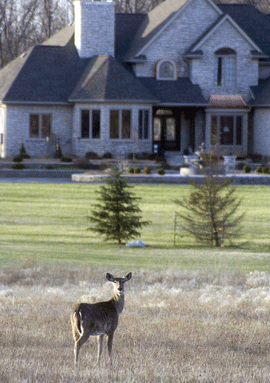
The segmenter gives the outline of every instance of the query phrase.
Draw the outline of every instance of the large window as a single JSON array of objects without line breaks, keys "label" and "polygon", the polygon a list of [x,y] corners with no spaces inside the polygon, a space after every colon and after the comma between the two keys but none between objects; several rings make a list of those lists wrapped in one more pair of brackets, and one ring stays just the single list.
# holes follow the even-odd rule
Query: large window
[{"label": "large window", "polygon": [[138,124],[139,128],[138,135],[139,139],[148,139],[149,137],[149,111],[147,110],[139,110],[139,119]]},{"label": "large window", "polygon": [[81,110],[81,138],[90,139],[88,138],[99,139],[100,137],[100,110]]},{"label": "large window", "polygon": [[29,134],[30,138],[49,138],[51,133],[51,115],[49,114],[30,114],[30,121]]},{"label": "large window", "polygon": [[215,72],[216,72],[215,76],[216,86],[227,87],[234,87],[236,84],[236,52],[229,48],[223,48],[215,52],[215,66],[216,64]]},{"label": "large window", "polygon": [[176,80],[177,77],[176,68],[175,62],[172,60],[163,59],[157,63],[156,72],[156,76],[158,80]]},{"label": "large window", "polygon": [[111,110],[110,113],[110,139],[130,139],[131,137],[131,110]]},{"label": "large window", "polygon": [[211,117],[211,145],[219,145],[224,146],[231,145],[242,145],[242,130],[243,120],[242,116],[230,115],[217,115]]}]

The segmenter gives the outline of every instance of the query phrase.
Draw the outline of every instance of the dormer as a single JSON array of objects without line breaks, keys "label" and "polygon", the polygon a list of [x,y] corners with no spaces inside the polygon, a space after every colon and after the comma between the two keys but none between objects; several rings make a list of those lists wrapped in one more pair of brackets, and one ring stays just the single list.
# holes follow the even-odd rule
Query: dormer
[{"label": "dormer", "polygon": [[111,1],[74,0],[75,30],[75,43],[78,53],[81,58],[88,58],[97,55],[110,55],[114,57],[115,53],[115,2]]}]

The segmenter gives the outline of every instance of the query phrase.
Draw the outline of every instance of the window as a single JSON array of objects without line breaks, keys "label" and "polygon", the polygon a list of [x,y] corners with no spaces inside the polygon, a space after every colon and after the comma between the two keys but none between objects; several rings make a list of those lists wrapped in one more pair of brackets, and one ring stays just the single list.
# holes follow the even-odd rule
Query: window
[{"label": "window", "polygon": [[149,135],[149,111],[147,110],[139,110],[139,122],[138,124],[139,128],[138,135],[139,139],[148,139]]},{"label": "window", "polygon": [[175,61],[165,59],[158,62],[156,70],[157,76],[156,76],[158,80],[176,80],[177,76],[176,71],[176,66],[174,62]]},{"label": "window", "polygon": [[219,116],[211,116],[211,145],[242,145],[242,130],[243,120],[242,116],[228,116],[223,115]]},{"label": "window", "polygon": [[100,137],[100,110],[81,110],[81,138],[90,139],[88,138],[99,139]]},{"label": "window", "polygon": [[217,86],[228,87],[234,87],[236,84],[236,52],[233,50],[229,48],[224,48],[215,52],[215,60],[216,70],[215,68],[216,74],[215,76],[216,80],[216,84]]},{"label": "window", "polygon": [[30,130],[29,134],[30,138],[46,138],[50,137],[51,129],[51,115],[49,114],[30,114]]},{"label": "window", "polygon": [[131,137],[131,110],[111,110],[110,113],[110,139],[130,139]]}]

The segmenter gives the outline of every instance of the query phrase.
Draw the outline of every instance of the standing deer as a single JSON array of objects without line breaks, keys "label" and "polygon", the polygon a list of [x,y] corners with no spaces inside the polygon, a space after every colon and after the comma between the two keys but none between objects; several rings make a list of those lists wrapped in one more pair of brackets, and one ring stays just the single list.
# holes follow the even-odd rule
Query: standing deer
[{"label": "standing deer", "polygon": [[114,333],[118,324],[118,318],[124,307],[124,284],[131,279],[132,273],[127,274],[124,278],[114,278],[112,274],[107,273],[105,278],[114,284],[114,290],[113,297],[108,301],[100,302],[92,304],[84,303],[79,303],[73,311],[71,316],[72,330],[75,343],[74,347],[75,363],[76,367],[78,364],[79,351],[82,345],[88,340],[89,336],[97,336],[98,345],[97,364],[99,362],[102,351],[103,340],[105,333],[108,337],[108,351],[111,363],[111,355]]}]

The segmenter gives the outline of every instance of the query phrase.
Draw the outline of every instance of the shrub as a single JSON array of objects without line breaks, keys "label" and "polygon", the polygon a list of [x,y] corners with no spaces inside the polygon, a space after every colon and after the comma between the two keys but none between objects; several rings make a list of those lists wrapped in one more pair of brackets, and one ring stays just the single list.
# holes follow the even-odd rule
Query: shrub
[{"label": "shrub", "polygon": [[145,167],[143,170],[144,174],[150,174],[151,173],[151,169],[149,167]]},{"label": "shrub", "polygon": [[102,158],[105,159],[112,159],[113,157],[111,152],[107,152],[103,154]]},{"label": "shrub", "polygon": [[157,157],[156,156],[155,161],[158,163],[166,163],[166,159],[165,158]]},{"label": "shrub", "polygon": [[262,166],[258,166],[256,169],[257,174],[258,173],[262,173],[263,171]]},{"label": "shrub", "polygon": [[251,170],[249,166],[247,165],[246,164],[243,168],[244,173],[250,173]]},{"label": "shrub", "polygon": [[140,167],[135,167],[134,170],[135,175],[136,174],[140,174],[141,170]]},{"label": "shrub", "polygon": [[16,163],[12,165],[12,169],[21,170],[21,169],[25,169],[25,165],[21,163]]},{"label": "shrub", "polygon": [[20,149],[20,151],[19,155],[22,159],[26,159],[30,158],[30,155],[28,155],[25,148],[23,142]]},{"label": "shrub", "polygon": [[86,170],[90,170],[92,166],[90,162],[89,161],[89,160],[81,158],[82,159],[77,159],[74,164],[76,166],[80,169]]},{"label": "shrub", "polygon": [[72,162],[72,158],[71,157],[63,156],[60,158],[61,163],[62,162]]},{"label": "shrub", "polygon": [[85,154],[85,158],[88,159],[97,159],[100,157],[97,155],[98,154],[92,151],[89,151],[91,152],[88,152]]},{"label": "shrub", "polygon": [[158,174],[160,175],[164,175],[165,174],[165,170],[163,168],[159,168],[157,171]]},{"label": "shrub", "polygon": [[265,174],[269,174],[269,168],[267,166],[263,166],[262,168],[262,172]]},{"label": "shrub", "polygon": [[19,155],[13,158],[14,163],[15,162],[22,162],[23,160],[23,158]]},{"label": "shrub", "polygon": [[131,166],[130,165],[127,169],[127,172],[131,174],[134,174],[134,168]]}]

